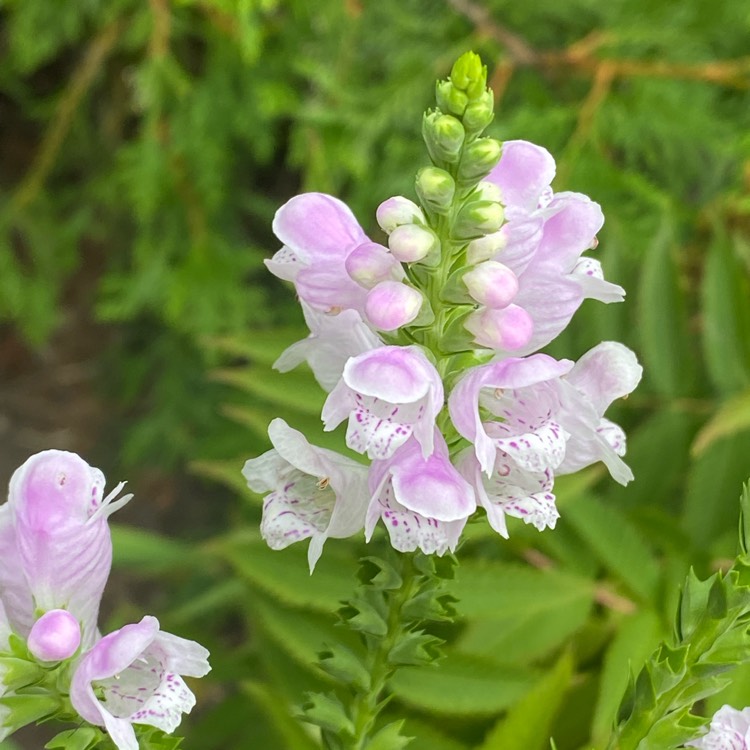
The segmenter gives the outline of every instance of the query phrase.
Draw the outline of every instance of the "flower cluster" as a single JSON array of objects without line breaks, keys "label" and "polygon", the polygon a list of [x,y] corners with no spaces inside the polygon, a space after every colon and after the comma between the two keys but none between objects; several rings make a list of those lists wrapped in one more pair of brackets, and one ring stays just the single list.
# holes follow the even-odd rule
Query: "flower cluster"
[{"label": "flower cluster", "polygon": [[396,550],[443,554],[454,549],[468,518],[482,505],[494,530],[507,537],[506,516],[515,516],[541,530],[556,525],[554,477],[602,461],[616,480],[624,484],[633,477],[624,462],[625,434],[603,415],[611,403],[633,391],[642,373],[633,353],[617,342],[600,343],[577,361],[559,360],[538,352],[564,330],[583,300],[621,301],[625,291],[604,279],[599,261],[582,253],[595,248],[603,217],[599,205],[579,193],[551,191],[556,163],[545,149],[524,141],[499,142],[481,134],[493,117],[493,94],[486,86],[486,70],[477,56],[469,52],[455,63],[449,79],[437,84],[438,108],[425,114],[422,130],[433,165],[420,170],[415,181],[419,204],[399,195],[380,204],[375,216],[388,244],[371,240],[342,201],[313,192],[294,197],[277,211],[272,229],[284,246],[266,264],[273,274],[294,284],[311,334],[282,353],[275,367],[284,372],[305,361],[328,394],[321,416],[326,431],[346,422],[346,445],[370,460],[369,466],[309,444],[305,437],[277,418],[268,429],[274,450],[246,462],[243,472],[252,490],[266,495],[261,532],[274,550],[310,538],[309,561],[313,568],[326,538],[348,536],[364,528],[367,540],[381,519]]},{"label": "flower cluster", "polygon": [[182,712],[190,711],[196,700],[179,675],[201,677],[209,671],[208,653],[201,645],[161,631],[155,617],[146,617],[102,637],[97,627],[98,609],[111,567],[112,549],[108,515],[129,501],[132,495],[119,496],[123,483],[104,496],[105,476],[75,454],[51,449],[29,458],[11,477],[8,500],[0,509],[0,740],[30,721],[53,715],[104,727],[120,750],[137,750],[138,744],[132,723],[148,724],[169,733],[179,725]]}]

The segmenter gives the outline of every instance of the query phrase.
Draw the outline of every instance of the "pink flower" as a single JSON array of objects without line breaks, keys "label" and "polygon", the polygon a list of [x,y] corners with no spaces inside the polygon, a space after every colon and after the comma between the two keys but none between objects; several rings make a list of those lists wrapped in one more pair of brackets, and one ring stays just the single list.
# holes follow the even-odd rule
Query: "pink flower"
[{"label": "pink flower", "polygon": [[434,452],[425,459],[416,438],[411,439],[386,460],[373,462],[369,479],[371,497],[365,525],[366,539],[370,539],[378,520],[382,518],[394,548],[402,552],[414,551],[419,547],[424,553],[441,555],[449,550],[453,551],[468,518],[476,508],[475,494],[471,486],[451,464],[446,443],[440,432],[435,430]]},{"label": "pink flower", "polygon": [[[598,262],[580,256],[584,251],[595,246],[597,233],[604,222],[600,206],[584,195],[570,192],[553,194],[550,184],[555,172],[554,160],[547,150],[525,141],[509,141],[503,144],[503,156],[487,179],[500,187],[507,220],[494,239],[498,251],[492,258],[509,268],[517,277],[519,290],[512,303],[526,310],[533,322],[533,332],[523,346],[499,351],[509,351],[518,356],[536,351],[554,339],[566,326],[584,299],[592,298],[605,302],[623,301],[625,290],[604,280]],[[483,258],[487,251],[473,252],[469,253]],[[480,242],[489,247],[487,238]]]},{"label": "pink flower", "polygon": [[340,379],[346,362],[349,358],[383,345],[382,341],[363,321],[358,312],[354,310],[344,310],[336,314],[320,312],[301,301],[306,322],[311,332],[307,338],[293,344],[285,350],[275,362],[273,367],[282,372],[287,372],[306,360],[316,379],[323,389],[330,392]]},{"label": "pink flower", "polygon": [[740,711],[725,704],[714,716],[711,721],[708,733],[701,737],[686,743],[684,747],[693,747],[702,750],[748,750],[750,746],[750,708],[746,708]]},{"label": "pink flower", "polygon": [[28,634],[40,611],[65,609],[75,616],[81,626],[84,648],[93,641],[101,596],[110,571],[112,550],[107,518],[114,511],[130,500],[131,494],[112,502],[125,484],[121,483],[103,498],[104,475],[75,454],[57,450],[48,450],[32,456],[12,475],[8,503],[0,509],[0,552],[4,561],[13,561],[13,564],[0,566],[0,593],[10,624],[15,631],[24,636]]},{"label": "pink flower", "polygon": [[104,726],[119,750],[138,750],[138,744],[133,727],[134,723],[151,725],[169,733],[177,729],[183,714],[189,712],[195,704],[194,696],[180,676],[202,677],[209,672],[208,651],[197,643],[160,631],[158,619],[147,615],[139,623],[127,625],[100,639],[80,660],[73,675],[70,692],[71,703],[80,716],[91,724]]},{"label": "pink flower", "polygon": [[344,368],[342,379],[330,394],[323,407],[322,416],[327,431],[333,429],[348,417],[347,446],[374,459],[387,459],[413,434],[426,457],[432,452],[435,420],[443,405],[443,384],[438,373],[419,347],[383,346],[349,359]]},{"label": "pink flower", "polygon": [[257,458],[248,460],[242,470],[250,489],[259,493],[270,492],[264,502],[261,529],[262,536],[273,550],[280,550],[295,542],[309,538],[308,559],[312,573],[327,538],[345,538],[359,531],[364,526],[364,516],[368,500],[366,467],[334,452],[311,445],[301,433],[291,428],[281,419],[276,418],[269,424],[269,436],[275,448]]}]

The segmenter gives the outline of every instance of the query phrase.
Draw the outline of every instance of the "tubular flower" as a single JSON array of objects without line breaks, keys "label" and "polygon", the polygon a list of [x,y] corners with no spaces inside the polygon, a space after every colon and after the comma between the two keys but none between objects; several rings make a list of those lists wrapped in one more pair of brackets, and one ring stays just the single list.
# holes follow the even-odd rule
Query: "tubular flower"
[{"label": "tubular flower", "polygon": [[132,495],[127,495],[115,500],[125,483],[120,484],[104,498],[105,479],[101,471],[91,467],[76,454],[57,450],[48,450],[32,456],[13,474],[10,483],[8,504],[0,510],[0,541],[4,560],[16,560],[17,564],[0,566],[0,591],[11,626],[20,634],[27,635],[36,618],[35,611],[68,610],[80,623],[84,648],[94,640],[100,599],[110,571],[112,550],[107,518],[110,514],[129,501]]},{"label": "tubular flower", "polygon": [[274,449],[246,462],[243,471],[249,487],[257,493],[270,492],[264,501],[261,529],[263,537],[272,549],[282,549],[295,542],[310,538],[308,557],[311,572],[319,558],[327,537],[342,538],[347,537],[362,529],[368,500],[366,467],[334,452],[311,445],[301,433],[291,428],[282,419],[274,419],[269,426],[269,433]]},{"label": "tubular flower", "polygon": [[425,459],[432,452],[435,420],[443,404],[443,386],[439,374],[418,347],[384,346],[350,359],[345,365],[341,381],[331,393],[323,407],[322,416],[326,430],[331,430],[348,417],[347,445],[360,453],[367,453],[371,459],[387,459],[413,434],[420,445]]},{"label": "tubular flower", "polygon": [[208,651],[197,643],[160,631],[158,619],[147,615],[139,623],[127,625],[100,639],[81,659],[77,666],[71,682],[70,697],[73,706],[83,719],[95,725],[104,726],[119,750],[138,750],[138,744],[133,727],[134,723],[151,725],[167,733],[173,732],[179,724],[183,713],[189,712],[195,704],[195,697],[180,676],[202,677],[209,672]]},{"label": "tubular flower", "polygon": [[446,443],[439,431],[435,431],[434,452],[426,459],[418,442],[413,437],[386,460],[373,462],[369,478],[371,497],[365,526],[366,538],[370,539],[378,520],[382,518],[394,548],[403,552],[419,549],[428,554],[434,553],[441,555],[455,548],[466,521],[476,508],[475,494],[471,486],[451,464]]}]

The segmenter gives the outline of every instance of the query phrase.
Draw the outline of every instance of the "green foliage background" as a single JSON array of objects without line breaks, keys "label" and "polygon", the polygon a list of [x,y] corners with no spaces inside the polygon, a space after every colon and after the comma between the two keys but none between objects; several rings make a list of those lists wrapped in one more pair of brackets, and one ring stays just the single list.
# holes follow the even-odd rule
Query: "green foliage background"
[{"label": "green foliage background", "polygon": [[[394,682],[391,714],[405,714],[413,750],[543,750],[553,734],[559,750],[603,747],[627,679],[668,631],[680,583],[691,563],[703,575],[735,555],[738,494],[750,468],[750,65],[747,53],[750,11],[735,0],[635,0],[514,3],[498,0],[77,0],[6,0],[0,6],[0,89],[2,161],[0,170],[0,317],[40,346],[59,324],[64,289],[74,276],[95,269],[94,317],[121,332],[101,354],[114,400],[137,406],[143,415],[116,448],[130,464],[153,460],[184,466],[232,487],[236,499],[225,522],[233,528],[196,546],[124,528],[117,533],[118,564],[161,590],[162,624],[207,643],[213,652],[213,677],[197,686],[200,710],[187,730],[186,748],[313,750],[314,735],[288,719],[303,692],[326,684],[311,664],[322,643],[342,633],[330,630],[337,602],[351,592],[359,543],[330,543],[315,575],[308,579],[303,549],[269,553],[256,532],[261,503],[242,486],[241,461],[266,449],[265,425],[278,414],[322,445],[341,440],[320,431],[321,394],[307,373],[273,374],[269,366],[285,346],[305,334],[292,294],[267,275],[261,262],[278,248],[269,226],[276,207],[302,189],[331,192],[348,202],[372,237],[379,237],[373,209],[390,194],[413,196],[412,175],[426,160],[419,134],[422,112],[432,101],[434,79],[446,75],[455,56],[472,47],[488,61],[499,107],[491,135],[540,142],[559,159],[555,189],[585,192],[601,203],[607,218],[597,251],[608,277],[629,291],[624,305],[586,304],[550,352],[574,358],[601,339],[621,340],[637,352],[645,368],[644,383],[611,417],[627,426],[634,484],[621,489],[597,467],[560,483],[559,528],[541,535],[518,524],[505,543],[480,523],[469,527],[455,589],[463,619],[441,634],[451,645],[439,669],[404,668]],[[708,714],[723,702],[750,705],[750,668],[741,666],[731,687],[703,708]]]}]

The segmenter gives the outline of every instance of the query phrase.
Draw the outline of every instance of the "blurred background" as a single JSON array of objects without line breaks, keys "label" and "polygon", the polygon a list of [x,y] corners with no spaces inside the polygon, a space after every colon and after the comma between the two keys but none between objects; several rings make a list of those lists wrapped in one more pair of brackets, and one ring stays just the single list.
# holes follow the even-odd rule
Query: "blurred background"
[{"label": "blurred background", "polygon": [[[547,146],[559,163],[554,189],[582,191],[601,203],[607,220],[596,251],[608,278],[628,289],[626,304],[607,306],[588,301],[549,352],[574,359],[603,338],[623,341],[636,351],[646,370],[642,386],[609,416],[626,426],[635,483],[621,489],[597,467],[559,483],[560,523],[554,533],[513,526],[509,543],[493,535],[483,521],[469,527],[455,589],[463,619],[439,633],[451,644],[440,669],[405,668],[394,681],[391,714],[406,715],[413,750],[542,750],[553,733],[560,750],[603,746],[628,675],[670,630],[678,586],[691,563],[702,576],[727,564],[736,552],[737,500],[750,466],[750,9],[734,0],[535,0],[314,0],[7,0],[0,4],[0,484],[33,452],[52,447],[78,451],[113,483],[126,478],[137,498],[116,516],[116,562],[104,609],[106,628],[155,613],[166,628],[201,641],[212,650],[214,671],[196,686],[199,707],[184,725],[186,750],[315,750],[314,734],[289,721],[294,703],[326,682],[310,663],[326,638],[339,638],[332,613],[352,588],[360,543],[330,542],[314,578],[307,577],[303,549],[270,554],[257,534],[260,501],[242,486],[241,463],[268,448],[265,426],[277,414],[329,447],[342,439],[322,433],[318,415],[323,396],[307,371],[277,375],[269,366],[284,347],[306,333],[292,292],[265,271],[262,261],[279,247],[269,228],[276,207],[301,190],[327,191],[347,201],[372,238],[383,241],[373,215],[379,202],[395,193],[413,197],[413,173],[428,160],[420,139],[421,113],[433,103],[434,83],[467,48],[480,52],[489,67],[498,113],[489,133],[503,140],[521,138]],[[750,670],[741,668],[730,688],[703,708],[750,705]],[[26,733],[1,748],[40,748],[45,734]]]}]

